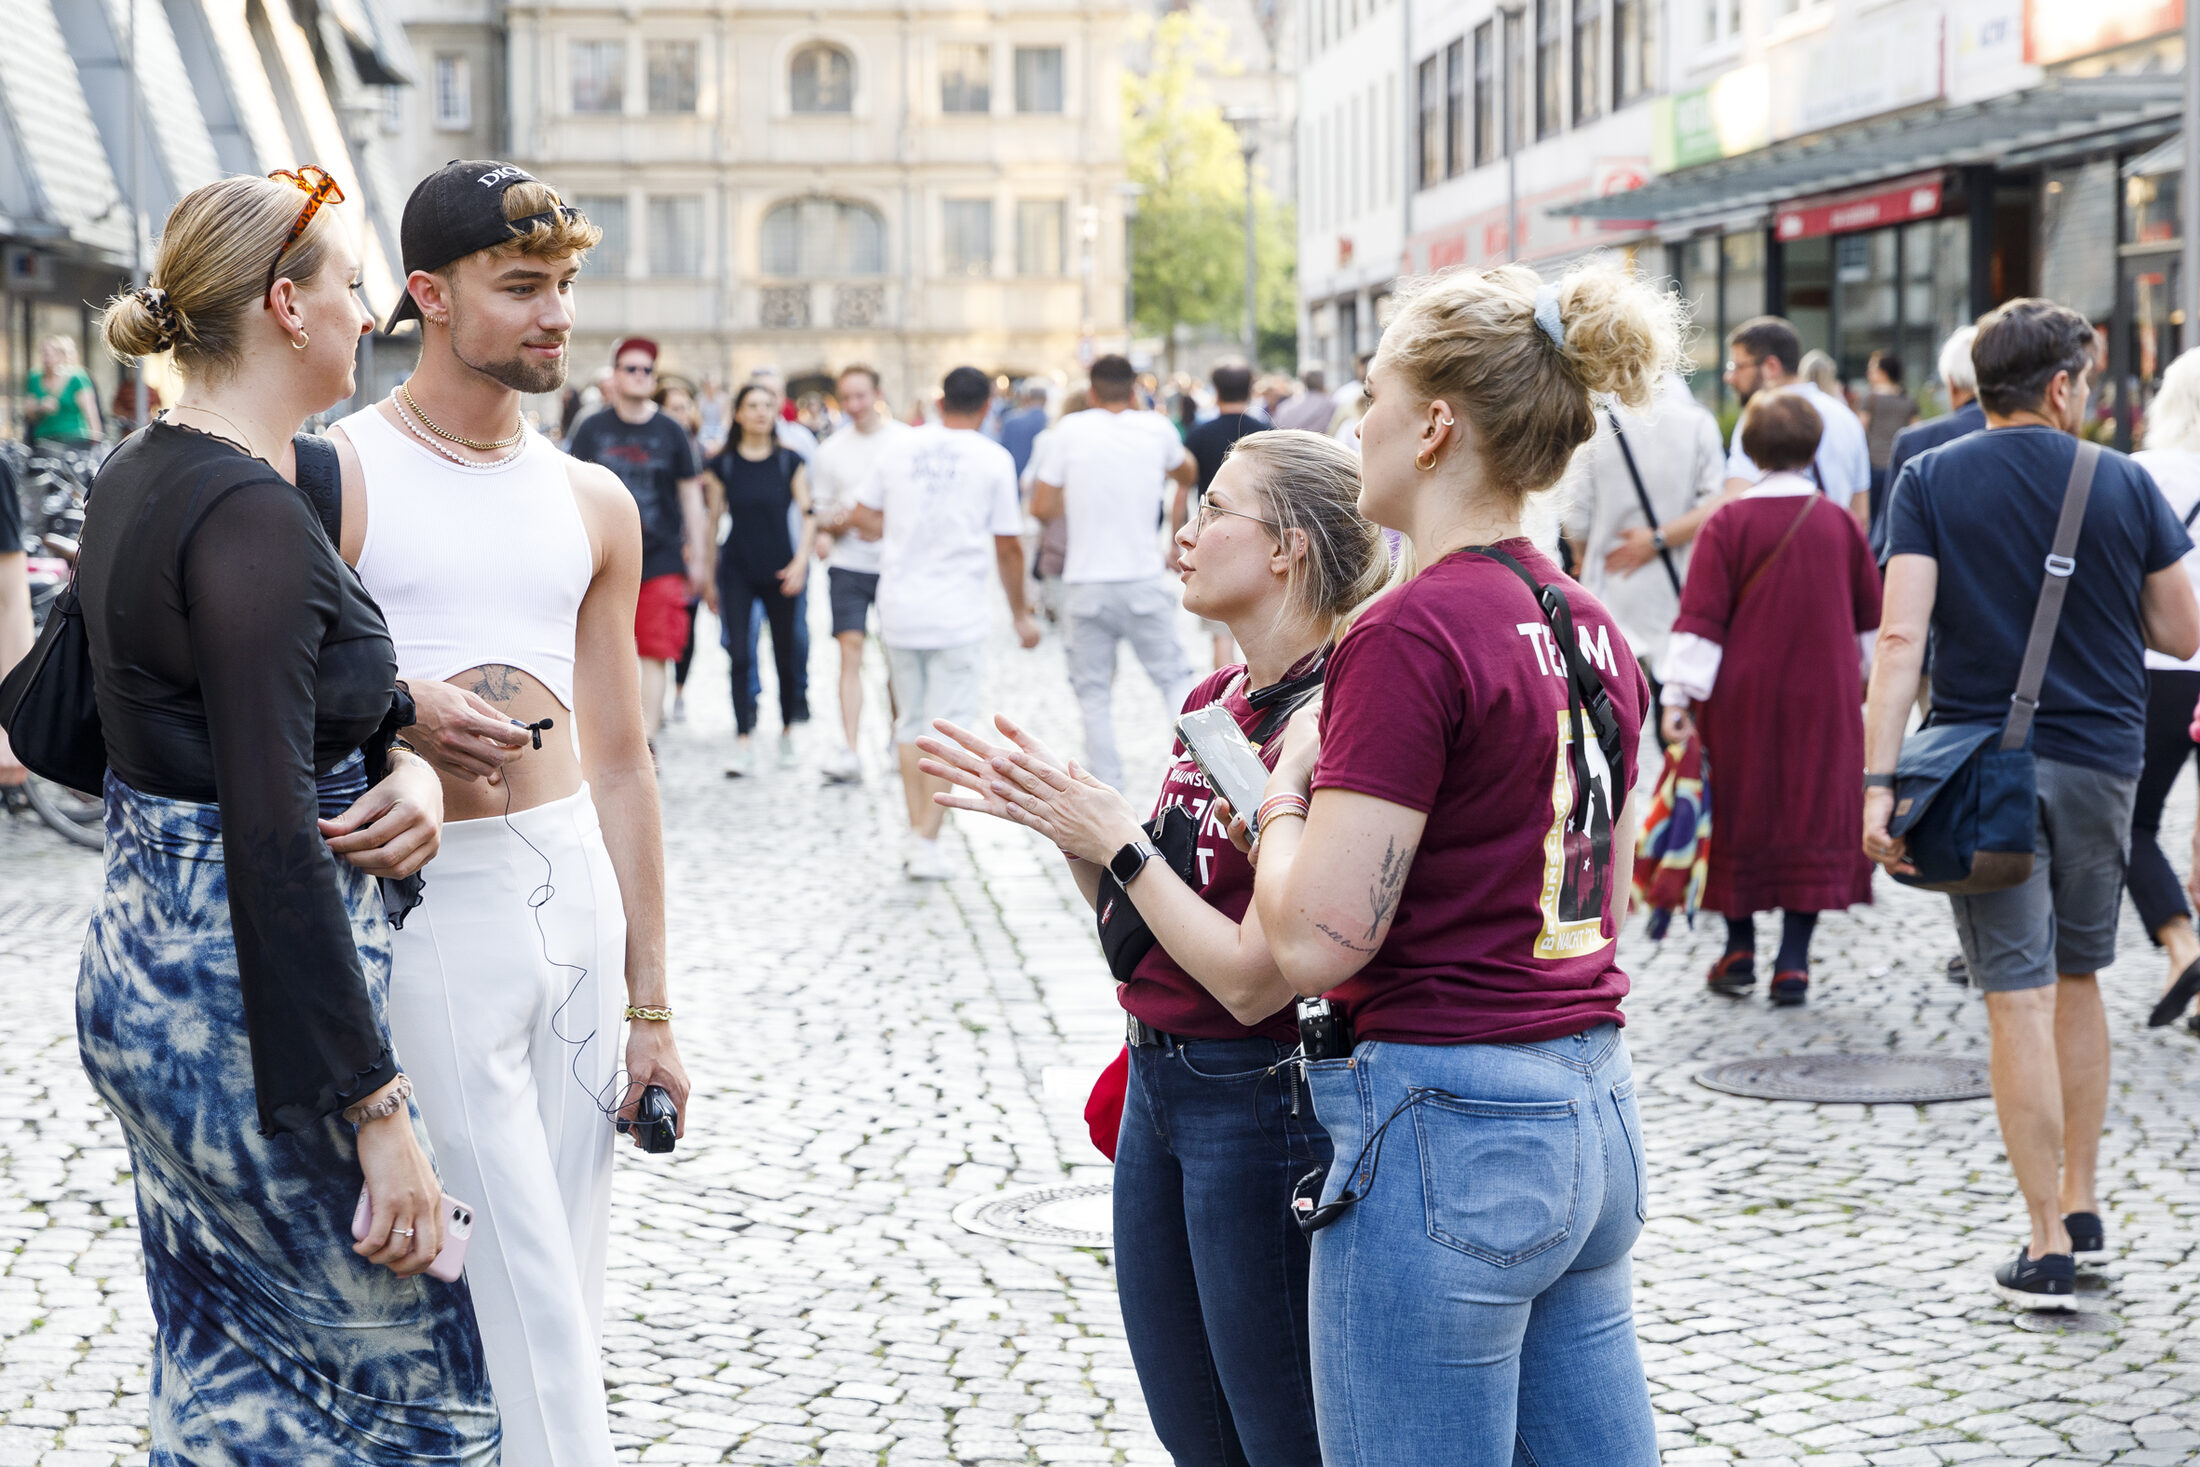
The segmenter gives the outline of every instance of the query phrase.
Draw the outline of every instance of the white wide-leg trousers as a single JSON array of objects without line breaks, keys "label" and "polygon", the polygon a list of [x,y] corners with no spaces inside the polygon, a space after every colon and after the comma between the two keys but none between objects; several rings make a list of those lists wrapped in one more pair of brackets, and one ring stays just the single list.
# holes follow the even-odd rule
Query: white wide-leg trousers
[{"label": "white wide-leg trousers", "polygon": [[503,1461],[513,1467],[609,1467],[612,1462],[600,1344],[615,1131],[597,1100],[616,1101],[609,1088],[621,1062],[625,924],[620,893],[587,786],[571,797],[509,816],[449,823],[426,877],[425,899],[396,934],[388,1016],[400,1064],[412,1079],[445,1190],[476,1208],[466,1270],[503,1428]]}]

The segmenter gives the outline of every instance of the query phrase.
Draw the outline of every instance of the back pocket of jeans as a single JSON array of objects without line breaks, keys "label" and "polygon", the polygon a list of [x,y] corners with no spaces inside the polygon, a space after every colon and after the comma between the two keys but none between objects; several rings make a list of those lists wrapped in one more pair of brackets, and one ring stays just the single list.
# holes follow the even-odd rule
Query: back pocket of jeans
[{"label": "back pocket of jeans", "polygon": [[1413,1109],[1421,1160],[1427,1231],[1433,1241],[1502,1267],[1514,1266],[1569,1238],[1578,1200],[1581,1149],[1579,1105],[1573,1100],[1529,1103],[1483,1101],[1431,1094]]}]

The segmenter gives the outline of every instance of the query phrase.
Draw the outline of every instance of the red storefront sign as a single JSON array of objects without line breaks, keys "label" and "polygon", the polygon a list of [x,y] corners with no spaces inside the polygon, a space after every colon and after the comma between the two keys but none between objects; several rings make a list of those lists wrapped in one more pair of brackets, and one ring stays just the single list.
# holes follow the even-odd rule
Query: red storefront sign
[{"label": "red storefront sign", "polygon": [[1775,212],[1776,237],[1784,242],[1870,229],[1938,215],[1942,206],[1943,180],[1937,174],[1904,181],[1898,185],[1867,194],[1852,194],[1826,199],[1796,201]]}]

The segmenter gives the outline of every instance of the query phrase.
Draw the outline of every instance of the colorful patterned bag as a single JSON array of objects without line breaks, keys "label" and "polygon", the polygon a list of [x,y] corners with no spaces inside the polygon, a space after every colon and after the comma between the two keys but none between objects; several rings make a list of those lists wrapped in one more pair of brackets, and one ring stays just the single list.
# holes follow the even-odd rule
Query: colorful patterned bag
[{"label": "colorful patterned bag", "polygon": [[1650,936],[1661,939],[1676,909],[1691,920],[1698,909],[1705,884],[1712,818],[1707,756],[1699,736],[1692,732],[1685,742],[1667,745],[1663,768],[1643,822],[1634,869],[1634,887],[1637,898],[1652,911]]}]

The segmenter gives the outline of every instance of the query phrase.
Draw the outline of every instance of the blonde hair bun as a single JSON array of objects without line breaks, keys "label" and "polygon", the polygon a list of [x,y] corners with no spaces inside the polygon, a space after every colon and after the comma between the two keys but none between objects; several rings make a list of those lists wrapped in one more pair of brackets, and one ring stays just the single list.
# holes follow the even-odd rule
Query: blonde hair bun
[{"label": "blonde hair bun", "polygon": [[1680,364],[1686,308],[1677,295],[1659,292],[1618,265],[1601,264],[1571,270],[1556,283],[1565,337],[1562,355],[1584,391],[1636,409],[1647,405],[1661,376]]},{"label": "blonde hair bun", "polygon": [[1457,269],[1409,283],[1378,355],[1423,403],[1439,400],[1469,421],[1490,484],[1521,500],[1556,483],[1576,448],[1594,434],[1596,397],[1635,407],[1647,404],[1661,375],[1679,364],[1686,306],[1614,264],[1597,264],[1574,269],[1549,287],[1557,308],[1557,335],[1537,322],[1537,304],[1546,284],[1534,271],[1516,265],[1485,271]]}]

